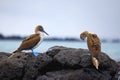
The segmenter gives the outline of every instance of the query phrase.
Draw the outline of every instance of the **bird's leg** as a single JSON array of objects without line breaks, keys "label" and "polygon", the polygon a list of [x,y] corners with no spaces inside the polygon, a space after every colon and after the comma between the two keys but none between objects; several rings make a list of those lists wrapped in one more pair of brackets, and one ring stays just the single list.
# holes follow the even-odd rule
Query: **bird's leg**
[{"label": "bird's leg", "polygon": [[33,49],[31,49],[33,54],[35,55],[33,56],[38,56],[40,54],[38,52],[34,52]]}]

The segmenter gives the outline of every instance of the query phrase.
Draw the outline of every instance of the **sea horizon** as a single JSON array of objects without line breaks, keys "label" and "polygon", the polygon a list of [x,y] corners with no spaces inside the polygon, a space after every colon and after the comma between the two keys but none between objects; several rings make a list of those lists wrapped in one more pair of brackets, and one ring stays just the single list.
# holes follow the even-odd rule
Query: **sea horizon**
[{"label": "sea horizon", "polygon": [[[52,40],[54,41],[43,41],[38,48],[35,49],[35,51],[42,53],[46,52],[48,49],[54,46],[62,46],[71,48],[75,48],[79,49],[80,48],[84,49],[88,49],[86,41],[83,42],[79,41],[56,41]],[[102,42],[101,45],[101,52],[102,52],[106,53],[109,57],[117,61],[120,61],[120,56],[119,58],[120,54],[120,46],[119,48],[120,44],[118,41],[118,43],[116,42]],[[23,40],[0,40],[0,52],[12,53],[14,51],[18,48],[22,41]],[[32,52],[29,50],[24,50],[26,51],[22,51],[25,52]]]}]

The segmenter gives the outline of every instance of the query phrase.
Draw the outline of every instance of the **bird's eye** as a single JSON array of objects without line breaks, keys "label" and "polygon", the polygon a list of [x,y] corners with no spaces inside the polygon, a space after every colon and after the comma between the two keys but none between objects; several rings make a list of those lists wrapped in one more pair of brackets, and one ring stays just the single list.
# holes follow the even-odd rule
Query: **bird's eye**
[{"label": "bird's eye", "polygon": [[39,30],[43,32],[44,30],[43,29]]}]

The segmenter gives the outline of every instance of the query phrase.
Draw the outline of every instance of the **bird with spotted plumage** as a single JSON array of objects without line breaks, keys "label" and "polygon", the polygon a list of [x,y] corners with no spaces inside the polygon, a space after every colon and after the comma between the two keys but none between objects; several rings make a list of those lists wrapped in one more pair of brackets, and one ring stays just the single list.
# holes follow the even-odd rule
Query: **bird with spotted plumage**
[{"label": "bird with spotted plumage", "polygon": [[87,36],[87,45],[90,52],[92,56],[92,64],[96,67],[94,68],[98,69],[100,63],[100,59],[101,47],[101,43],[99,37],[95,34],[90,33],[87,31],[82,32],[80,35],[80,37],[83,41]]}]

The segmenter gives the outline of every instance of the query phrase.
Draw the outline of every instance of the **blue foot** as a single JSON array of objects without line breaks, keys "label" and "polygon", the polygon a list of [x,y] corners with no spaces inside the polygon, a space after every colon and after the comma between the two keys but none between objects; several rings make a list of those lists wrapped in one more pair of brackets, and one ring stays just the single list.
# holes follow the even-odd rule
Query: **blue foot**
[{"label": "blue foot", "polygon": [[34,56],[38,56],[40,54],[37,52],[33,52]]},{"label": "blue foot", "polygon": [[38,52],[34,52],[33,49],[31,49],[33,54],[35,55],[33,56],[38,56],[40,54]]}]

